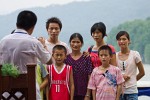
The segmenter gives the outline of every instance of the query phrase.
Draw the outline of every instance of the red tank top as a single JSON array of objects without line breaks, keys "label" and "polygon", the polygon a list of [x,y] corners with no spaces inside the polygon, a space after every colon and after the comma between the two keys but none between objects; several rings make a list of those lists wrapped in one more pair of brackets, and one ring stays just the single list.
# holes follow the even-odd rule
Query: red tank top
[{"label": "red tank top", "polygon": [[60,99],[66,100],[70,100],[70,96],[69,85],[68,86],[69,82],[70,70],[72,70],[72,67],[68,65],[64,65],[64,66],[60,72],[59,73],[54,65],[50,65],[48,66],[49,74],[50,82],[49,97],[50,100],[62,100]]}]

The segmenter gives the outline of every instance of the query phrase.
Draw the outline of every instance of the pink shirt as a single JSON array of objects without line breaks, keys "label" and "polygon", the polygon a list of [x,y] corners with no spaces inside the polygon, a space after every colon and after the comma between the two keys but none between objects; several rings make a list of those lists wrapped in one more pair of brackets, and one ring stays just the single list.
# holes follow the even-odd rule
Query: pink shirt
[{"label": "pink shirt", "polygon": [[115,100],[116,97],[117,85],[123,83],[124,81],[123,77],[121,73],[120,69],[112,65],[110,65],[110,66],[106,72],[104,73],[101,71],[100,71],[99,67],[94,68],[94,69],[91,75],[88,85],[88,89],[96,90],[96,100]]}]

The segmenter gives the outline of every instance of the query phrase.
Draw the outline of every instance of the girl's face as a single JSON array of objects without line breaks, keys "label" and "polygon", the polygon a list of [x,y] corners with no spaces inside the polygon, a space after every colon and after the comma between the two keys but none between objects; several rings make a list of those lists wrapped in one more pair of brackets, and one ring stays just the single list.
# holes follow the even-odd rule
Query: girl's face
[{"label": "girl's face", "polygon": [[93,39],[98,42],[101,41],[102,41],[103,37],[102,32],[98,31],[100,30],[95,30],[92,34]]},{"label": "girl's face", "polygon": [[70,43],[70,46],[73,51],[79,51],[81,49],[82,45],[82,42],[79,40],[80,39],[76,37],[72,39]]},{"label": "girl's face", "polygon": [[57,39],[60,32],[60,29],[59,24],[55,23],[50,23],[47,31],[48,31],[48,33],[52,39],[56,39],[55,38]]},{"label": "girl's face", "polygon": [[122,35],[117,41],[118,44],[120,48],[128,48],[128,47],[130,43],[130,39],[129,41],[127,37],[125,36],[127,35]]},{"label": "girl's face", "polygon": [[109,64],[109,63],[111,59],[111,57],[108,50],[101,50],[99,53],[99,57],[101,60],[102,64]]}]

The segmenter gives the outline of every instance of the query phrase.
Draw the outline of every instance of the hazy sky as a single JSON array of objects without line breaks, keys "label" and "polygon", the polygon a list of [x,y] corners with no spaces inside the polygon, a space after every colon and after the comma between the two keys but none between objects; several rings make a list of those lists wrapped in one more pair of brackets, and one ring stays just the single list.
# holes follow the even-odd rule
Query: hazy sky
[{"label": "hazy sky", "polygon": [[0,0],[0,15],[7,14],[16,10],[24,8],[39,7],[45,7],[52,4],[62,4],[60,5],[65,4],[75,1],[90,1],[88,0]]}]

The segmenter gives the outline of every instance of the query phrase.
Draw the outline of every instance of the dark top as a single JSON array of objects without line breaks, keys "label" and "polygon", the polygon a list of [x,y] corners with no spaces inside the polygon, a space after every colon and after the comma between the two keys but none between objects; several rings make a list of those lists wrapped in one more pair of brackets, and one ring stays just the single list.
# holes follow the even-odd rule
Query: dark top
[{"label": "dark top", "polygon": [[80,96],[78,95],[83,96],[85,96],[87,90],[88,80],[88,75],[89,75],[91,74],[93,69],[91,60],[90,59],[90,55],[89,57],[85,57],[82,55],[79,59],[75,60],[72,58],[70,54],[69,54],[66,59],[65,62],[67,64],[71,66],[72,66],[73,70],[73,74],[75,89],[74,96]]}]

